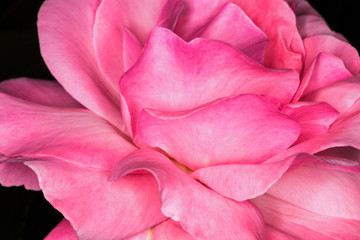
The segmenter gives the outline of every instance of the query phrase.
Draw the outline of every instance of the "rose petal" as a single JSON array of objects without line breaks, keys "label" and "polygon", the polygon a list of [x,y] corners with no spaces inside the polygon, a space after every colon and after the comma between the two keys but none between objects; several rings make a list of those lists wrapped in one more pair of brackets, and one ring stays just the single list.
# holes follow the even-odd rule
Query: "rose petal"
[{"label": "rose petal", "polygon": [[37,177],[33,170],[32,170],[21,162],[2,162],[4,163],[0,163],[0,181],[1,185],[8,187],[15,186],[19,186],[24,185],[25,188],[29,190],[41,190],[38,181]]},{"label": "rose petal", "polygon": [[281,112],[293,118],[299,122],[301,126],[301,131],[298,139],[295,144],[296,144],[324,133],[328,130],[330,125],[339,115],[338,111],[337,111],[327,103],[299,102],[300,103],[291,104],[287,105],[282,108]]},{"label": "rose petal", "polygon": [[105,169],[112,169],[116,164],[123,157],[135,149],[135,147],[122,137],[115,128],[103,119],[92,113],[84,109],[51,107],[29,102],[0,93],[0,122],[1,126],[0,131],[2,138],[0,142],[0,153],[4,154],[1,160],[21,156],[31,158],[56,158],[82,165],[97,167]]},{"label": "rose petal", "polygon": [[272,227],[268,225],[266,225],[266,240],[295,240],[297,239],[293,237],[283,232],[282,232],[278,229]]},{"label": "rose petal", "polygon": [[300,86],[292,102],[298,101],[301,97],[306,95],[312,92],[327,86],[335,82],[349,78],[353,76],[347,69],[344,65],[343,61],[339,58],[333,55],[323,52],[318,55],[312,64],[309,68],[304,74],[302,78]]},{"label": "rose petal", "polygon": [[183,230],[183,229],[180,225],[180,224],[170,219],[169,219],[160,224],[155,227],[152,233],[153,240],[167,240],[172,239],[191,240],[196,240],[190,234]]},{"label": "rose petal", "polygon": [[304,39],[304,44],[306,52],[306,56],[304,64],[304,70],[306,71],[311,65],[318,55],[319,53],[323,52],[331,54],[336,56],[340,58],[344,63],[344,64],[351,74],[355,75],[359,72],[360,68],[360,61],[359,56],[357,50],[348,43],[340,40],[334,36],[326,35],[317,35],[319,36],[314,36]]},{"label": "rose petal", "polygon": [[265,66],[272,68],[285,69],[293,69],[300,72],[302,68],[302,59],[305,54],[302,40],[297,30],[295,15],[289,6],[282,0],[257,0],[253,1],[231,0],[230,2],[237,4],[267,36],[269,40],[265,53]]},{"label": "rose petal", "polygon": [[123,131],[126,132],[122,121],[119,103],[118,88],[116,84],[104,78],[99,70],[93,47],[93,24],[96,10],[99,4],[99,0],[80,0],[78,1],[64,0],[60,5],[57,0],[47,0],[41,7],[38,17],[38,28],[41,52],[44,59],[48,67],[53,75],[70,94],[72,96],[83,105],[109,121]]},{"label": "rose petal", "polygon": [[265,95],[276,98],[283,104],[289,103],[298,85],[298,75],[292,71],[272,71],[264,68],[227,44],[216,41],[197,39],[188,44],[166,29],[157,28],[152,33],[141,57],[135,66],[124,75],[120,81],[120,86],[123,114],[128,129],[133,129],[133,139],[136,134],[136,126],[141,110],[145,108],[151,108],[163,111],[174,111],[190,109],[218,98],[244,93],[255,93],[261,95]]},{"label": "rose petal", "polygon": [[188,232],[197,239],[221,239],[225,236],[229,239],[257,239],[261,238],[263,234],[261,217],[253,206],[247,202],[236,202],[221,196],[205,187],[177,168],[165,157],[159,153],[149,149],[141,149],[129,155],[116,166],[109,179],[114,180],[125,175],[130,172],[141,169],[151,172],[156,178],[159,185],[162,204],[161,211],[167,216],[180,223],[184,230]]},{"label": "rose petal", "polygon": [[39,179],[39,183],[46,199],[69,220],[80,239],[121,239],[129,237],[150,227],[166,219],[160,212],[160,204],[157,185],[155,180],[151,174],[133,175],[127,176],[114,182],[107,182],[109,172],[98,168],[84,167],[69,163],[57,161],[38,161],[35,160],[23,162],[35,171]]},{"label": "rose petal", "polygon": [[267,37],[251,20],[241,9],[241,8],[234,4],[228,3],[223,6],[218,14],[206,25],[205,29],[201,32],[200,37],[204,38],[217,40],[222,41],[228,43],[259,63],[263,63],[265,47],[268,41]]},{"label": "rose petal", "polygon": [[360,80],[357,76],[353,78],[347,79],[342,81],[336,82],[328,86],[313,92],[302,99],[305,101],[310,101],[325,102],[329,104],[341,113],[345,112],[348,109],[354,104],[356,100],[360,98]]},{"label": "rose petal", "polygon": [[255,95],[241,95],[236,97],[222,99],[203,106],[190,111],[180,112],[159,112],[147,110],[143,111],[140,117],[138,127],[139,131],[139,135],[143,141],[153,147],[158,147],[165,151],[178,161],[191,169],[196,169],[213,165],[235,163],[259,163],[289,147],[297,138],[300,130],[298,123],[280,112],[264,99]]},{"label": "rose petal", "polygon": [[191,174],[192,176],[222,195],[238,201],[242,201],[256,197],[264,193],[277,181],[293,162],[293,158],[289,158],[279,162],[260,164],[231,164],[214,166],[200,169],[197,170]]},{"label": "rose petal", "polygon": [[75,100],[63,89],[61,85],[53,81],[49,81],[36,79],[26,78],[18,78],[14,79],[11,79],[0,83],[0,92],[2,92],[15,97],[32,102],[39,103],[45,105],[63,107],[69,107],[82,108],[82,105]]},{"label": "rose petal", "polygon": [[68,220],[64,219],[45,237],[45,239],[43,240],[78,240],[77,234],[76,233]]},{"label": "rose petal", "polygon": [[123,48],[124,46],[123,53],[124,71],[126,71],[132,67],[141,55],[142,49],[143,48],[141,44],[134,34],[131,31],[131,30],[126,27],[123,27]]}]

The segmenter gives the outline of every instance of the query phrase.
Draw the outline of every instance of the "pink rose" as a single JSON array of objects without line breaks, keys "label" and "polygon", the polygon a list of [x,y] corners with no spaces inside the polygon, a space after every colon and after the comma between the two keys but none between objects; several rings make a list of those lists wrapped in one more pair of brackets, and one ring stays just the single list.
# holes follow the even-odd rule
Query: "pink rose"
[{"label": "pink rose", "polygon": [[223,0],[153,0],[77,0],[47,0],[40,10],[38,25],[41,51],[47,66],[60,84],[28,78],[11,79],[0,84],[0,158],[0,183],[5,186],[24,185],[27,189],[42,190],[45,197],[65,218],[45,239],[266,239],[359,239],[360,233],[360,150],[360,106],[359,55],[343,36],[331,31],[319,14],[304,0]]}]

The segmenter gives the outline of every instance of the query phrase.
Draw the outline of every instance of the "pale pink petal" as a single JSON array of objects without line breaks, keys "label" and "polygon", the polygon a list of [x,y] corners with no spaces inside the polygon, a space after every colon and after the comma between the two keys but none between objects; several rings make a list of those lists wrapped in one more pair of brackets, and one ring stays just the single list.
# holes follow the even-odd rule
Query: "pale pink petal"
[{"label": "pale pink petal", "polygon": [[1,185],[8,187],[15,186],[19,186],[24,185],[25,188],[31,190],[40,190],[40,188],[37,177],[34,171],[32,170],[21,162],[2,162],[4,163],[0,163],[0,181]]},{"label": "pale pink petal", "polygon": [[136,148],[119,134],[119,131],[103,119],[87,110],[74,108],[59,108],[47,106],[29,102],[0,93],[0,134],[2,137],[0,141],[0,152],[4,155],[1,160],[21,156],[31,158],[56,158],[82,165],[91,166],[107,169],[112,169],[116,164],[123,157]]},{"label": "pale pink petal", "polygon": [[317,35],[319,36],[314,36],[304,39],[304,44],[306,52],[306,56],[304,64],[304,70],[306,71],[321,52],[329,53],[338,57],[344,62],[344,64],[351,74],[355,75],[359,72],[360,68],[360,61],[359,56],[357,50],[348,43],[341,40],[333,36],[327,35]]},{"label": "pale pink petal", "polygon": [[69,107],[82,108],[82,105],[75,100],[63,89],[61,85],[54,81],[49,81],[36,79],[26,78],[18,78],[14,79],[11,79],[0,83],[0,92],[2,92],[15,97],[32,102],[39,103],[44,105],[64,107]]},{"label": "pale pink petal", "polygon": [[325,102],[329,104],[341,113],[342,113],[352,106],[356,100],[360,98],[360,79],[357,77],[352,78],[336,82],[328,86],[313,92],[303,98],[304,101],[310,101]]},{"label": "pale pink petal", "polygon": [[169,219],[158,225],[153,229],[152,234],[153,240],[170,240],[174,239],[189,240],[195,240],[195,238],[185,231],[183,229],[178,222],[172,221],[174,220]]},{"label": "pale pink petal", "polygon": [[301,97],[306,95],[321,88],[325,87],[335,82],[349,78],[353,76],[347,69],[344,65],[343,61],[339,58],[333,55],[327,53],[321,52],[316,58],[311,65],[303,75],[299,88],[297,92],[294,97],[293,102],[298,101]]},{"label": "pale pink petal", "polygon": [[78,0],[80,1],[66,0],[62,1],[60,5],[57,0],[47,0],[41,7],[38,17],[38,28],[41,53],[49,69],[53,75],[67,91],[72,96],[83,105],[109,121],[123,131],[126,132],[122,121],[119,100],[117,84],[112,83],[106,79],[99,70],[93,47],[93,26],[96,10],[100,1],[98,0]]},{"label": "pale pink petal", "polygon": [[296,144],[324,133],[329,129],[329,127],[339,115],[338,111],[328,104],[323,102],[319,103],[309,102],[300,102],[296,103],[287,105],[282,108],[281,112],[293,118],[299,122],[301,127],[301,131],[298,139],[295,144]]},{"label": "pale pink petal", "polygon": [[293,158],[289,158],[280,162],[257,164],[234,164],[220,165],[199,169],[192,173],[191,175],[209,187],[222,195],[238,201],[242,201],[259,196],[266,192],[282,175],[289,167],[293,163]]},{"label": "pale pink petal", "polygon": [[76,233],[68,220],[64,219],[45,237],[45,239],[43,240],[78,240],[77,234]]},{"label": "pale pink petal", "polygon": [[265,66],[273,68],[284,69],[293,69],[300,72],[302,68],[302,64],[304,53],[304,49],[302,40],[297,30],[295,14],[293,12],[286,2],[282,0],[256,0],[252,1],[236,0],[231,0],[228,2],[232,2],[240,6],[242,9],[262,31],[266,34],[269,39],[269,42],[266,47],[265,56]]},{"label": "pale pink petal", "polygon": [[[345,240],[343,239],[356,240],[360,235],[360,221],[352,219],[346,219],[321,215],[304,209],[291,203],[277,198],[267,194],[261,196],[252,200],[261,211],[267,224],[287,234],[294,236],[295,239],[304,240]],[[321,204],[326,205],[327,200]],[[301,196],[302,198],[306,198],[305,196]]]},{"label": "pale pink petal", "polygon": [[138,59],[140,56],[143,48],[141,44],[134,34],[131,31],[131,30],[126,27],[124,27],[123,32],[123,47],[124,45],[123,53],[124,71],[126,71],[132,67]]},{"label": "pale pink petal", "polygon": [[152,175],[148,174],[142,174],[130,175],[113,182],[108,182],[109,172],[101,169],[88,167],[83,167],[73,164],[57,161],[24,161],[24,163],[35,171],[39,179],[39,183],[46,199],[70,222],[80,239],[121,239],[129,237],[150,227],[166,219],[160,212],[160,202],[158,189],[156,181]]},{"label": "pale pink petal", "polygon": [[201,31],[200,37],[222,41],[228,43],[241,51],[251,58],[258,62],[263,63],[265,47],[268,41],[267,37],[237,5],[230,3],[228,3],[223,6],[218,14],[207,24],[202,32]]},{"label": "pale pink petal", "polygon": [[148,110],[143,111],[139,119],[138,129],[140,138],[146,143],[153,147],[159,147],[173,157],[177,161],[191,169],[196,169],[213,165],[236,163],[260,163],[272,156],[288,148],[297,138],[300,131],[299,124],[295,121],[287,116],[282,114],[273,106],[261,97],[254,95],[240,95],[236,97],[226,98],[205,105],[190,111],[178,112],[159,112]]},{"label": "pale pink petal", "polygon": [[130,154],[125,158],[116,166],[109,179],[114,180],[136,170],[146,170],[152,173],[157,179],[159,186],[162,205],[161,210],[163,214],[179,222],[183,229],[188,232],[197,239],[221,239],[225,236],[229,239],[259,239],[264,235],[261,215],[257,211],[249,202],[236,202],[226,198],[208,189],[177,168],[165,157],[159,153],[149,149],[143,149]]},{"label": "pale pink petal", "polygon": [[136,134],[136,126],[141,110],[145,108],[150,108],[165,111],[176,111],[190,109],[222,97],[245,93],[252,93],[269,96],[278,99],[283,105],[290,101],[298,86],[298,75],[293,71],[276,71],[268,70],[227,44],[204,39],[196,39],[188,44],[167,29],[157,28],[151,34],[148,42],[140,59],[120,80],[120,86],[123,114],[128,129],[133,129],[133,139]]},{"label": "pale pink petal", "polygon": [[[360,172],[354,173],[339,170],[335,168],[326,168],[318,164],[310,163],[291,170],[286,173],[269,189],[267,193],[277,198],[281,199],[301,208],[321,215],[355,220],[360,221],[360,208],[359,204],[360,188]],[[307,155],[310,160],[314,159],[316,163],[321,161],[313,156]],[[356,165],[354,168],[360,169]]]}]

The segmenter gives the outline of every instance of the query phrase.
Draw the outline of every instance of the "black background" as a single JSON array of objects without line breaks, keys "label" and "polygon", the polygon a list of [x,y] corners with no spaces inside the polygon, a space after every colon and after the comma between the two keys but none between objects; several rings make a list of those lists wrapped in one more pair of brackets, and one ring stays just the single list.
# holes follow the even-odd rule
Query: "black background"
[{"label": "black background", "polygon": [[[45,79],[53,79],[46,67],[41,57],[38,45],[38,40],[36,26],[37,12],[43,0],[1,0],[0,7],[0,80],[24,76]],[[41,192],[27,191],[22,187],[17,187],[5,188],[0,185],[0,240],[7,240],[30,239],[43,239],[46,235],[62,218],[61,214],[51,207],[44,199]],[[356,0],[341,0],[336,1],[326,0],[311,0],[310,2],[323,16],[333,30],[342,33],[350,42],[354,46],[360,50],[360,33],[358,9],[355,6]]]}]

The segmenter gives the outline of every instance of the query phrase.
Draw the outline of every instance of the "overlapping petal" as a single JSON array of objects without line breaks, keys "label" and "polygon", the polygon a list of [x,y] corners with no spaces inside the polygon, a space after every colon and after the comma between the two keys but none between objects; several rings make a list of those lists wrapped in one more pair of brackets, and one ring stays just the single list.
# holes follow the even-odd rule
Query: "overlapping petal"
[{"label": "overlapping petal", "polygon": [[43,240],[78,240],[78,237],[71,224],[68,220],[64,219],[45,237],[45,239]]},{"label": "overlapping petal", "polygon": [[141,57],[134,67],[124,74],[120,82],[120,87],[123,116],[128,128],[133,130],[133,139],[137,132],[136,127],[141,110],[145,108],[150,108],[162,111],[177,111],[190,109],[222,97],[245,93],[253,93],[272,97],[284,104],[290,101],[298,85],[298,75],[292,71],[274,71],[265,68],[230,46],[221,42],[202,39],[196,39],[189,43],[185,42],[166,29],[157,28],[152,33]]},{"label": "overlapping petal", "polygon": [[162,205],[161,209],[164,215],[180,222],[181,226],[194,237],[198,239],[220,239],[225,237],[228,239],[258,239],[262,237],[264,233],[262,227],[262,219],[257,210],[248,202],[236,202],[226,198],[208,189],[177,168],[165,157],[159,153],[149,149],[141,149],[129,155],[117,165],[110,177],[110,180],[115,180],[135,170],[146,170],[152,173],[157,179],[159,186]]},{"label": "overlapping petal", "polygon": [[298,137],[300,130],[299,124],[292,119],[282,114],[273,106],[261,97],[254,95],[239,95],[241,96],[221,99],[190,111],[176,112],[159,112],[148,110],[143,111],[140,117],[138,127],[139,135],[143,141],[153,147],[158,147],[165,151],[179,162],[192,169],[196,169],[213,165],[236,163],[259,163],[284,150],[290,146]]}]

